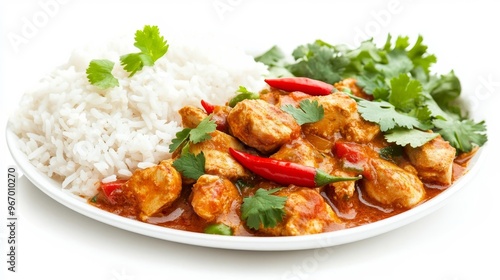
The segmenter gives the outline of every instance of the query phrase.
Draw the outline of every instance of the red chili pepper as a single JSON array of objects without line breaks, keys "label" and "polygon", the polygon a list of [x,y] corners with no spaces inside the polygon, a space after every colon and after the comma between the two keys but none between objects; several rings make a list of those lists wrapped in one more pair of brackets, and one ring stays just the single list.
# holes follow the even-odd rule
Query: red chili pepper
[{"label": "red chili pepper", "polygon": [[207,114],[211,114],[214,110],[215,106],[204,100],[201,100],[201,104],[204,109],[205,110]]},{"label": "red chili pepper", "polygon": [[115,181],[106,183],[101,183],[100,186],[102,192],[106,198],[111,204],[115,204],[116,202],[117,195],[122,192],[121,191],[123,186],[126,182],[126,180],[119,180]]},{"label": "red chili pepper", "polygon": [[266,83],[271,86],[278,89],[290,92],[294,91],[298,91],[303,92],[310,95],[328,95],[335,91],[334,86],[325,82],[305,77],[288,77],[284,78],[265,79]]},{"label": "red chili pepper", "polygon": [[261,157],[242,152],[229,148],[230,154],[242,165],[256,174],[266,179],[282,184],[287,185],[292,184],[300,186],[312,188],[319,187],[336,182],[357,180],[361,177],[339,177],[333,176],[313,167],[306,166],[291,162]]}]

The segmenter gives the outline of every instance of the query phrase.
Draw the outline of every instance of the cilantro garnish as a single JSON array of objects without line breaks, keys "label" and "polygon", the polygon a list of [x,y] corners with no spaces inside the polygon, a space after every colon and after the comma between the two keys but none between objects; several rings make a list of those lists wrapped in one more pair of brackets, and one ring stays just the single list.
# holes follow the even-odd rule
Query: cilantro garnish
[{"label": "cilantro garnish", "polygon": [[246,221],[247,226],[252,229],[259,229],[261,225],[265,228],[271,228],[276,226],[278,222],[282,221],[285,214],[284,207],[287,199],[288,198],[274,195],[273,194],[282,188],[276,188],[270,190],[258,189],[253,196],[245,197],[241,206],[241,218]]},{"label": "cilantro garnish", "polygon": [[211,114],[200,122],[196,128],[185,128],[177,133],[176,134],[176,138],[172,140],[172,144],[168,147],[171,154],[180,147],[183,147],[179,157],[173,163],[173,165],[177,171],[181,172],[184,177],[197,180],[202,175],[205,173],[205,157],[202,151],[196,155],[188,151],[190,143],[196,144],[211,138],[210,134],[216,130],[216,123],[211,118]]},{"label": "cilantro garnish", "polygon": [[216,130],[217,126],[214,120],[211,119],[211,114],[205,118],[200,122],[196,128],[186,128],[176,133],[176,138],[172,139],[172,144],[169,145],[169,152],[172,153],[179,147],[188,141],[190,141],[195,144],[207,140],[211,138],[210,134]]},{"label": "cilantro garnish", "polygon": [[481,146],[486,143],[487,139],[485,122],[483,121],[475,123],[471,120],[465,119],[460,120],[454,119],[440,120],[442,119],[437,119],[433,122],[436,127],[438,131],[451,145],[459,150],[467,152],[473,149],[474,144]]},{"label": "cilantro garnish", "polygon": [[151,66],[168,51],[169,46],[163,36],[160,35],[158,27],[146,25],[142,31],[140,30],[136,31],[135,36],[135,41],[134,46],[138,48],[141,52],[127,54],[120,57],[121,65],[131,74],[128,76],[133,76],[136,72],[141,70],[145,66]]},{"label": "cilantro garnish", "polygon": [[322,105],[319,105],[317,100],[312,101],[308,99],[304,99],[299,103],[299,107],[297,108],[290,104],[281,107],[281,111],[282,110],[292,115],[300,126],[306,123],[312,123],[316,122],[320,120],[324,117],[324,109]]},{"label": "cilantro garnish", "polygon": [[398,128],[388,131],[385,135],[385,137],[388,142],[392,142],[402,146],[409,145],[412,147],[418,147],[437,137],[440,134],[436,133],[423,131],[415,129],[408,129]]},{"label": "cilantro garnish", "polygon": [[86,71],[87,77],[90,83],[102,89],[106,89],[120,85],[118,81],[111,73],[115,63],[109,60],[103,59],[101,60],[92,60],[89,65]]},{"label": "cilantro garnish", "polygon": [[[257,58],[273,69],[272,73],[283,73],[287,71],[293,76],[303,76],[324,81],[330,83],[334,83],[346,78],[356,78],[357,84],[374,97],[372,101],[354,97],[358,103],[358,111],[364,119],[379,124],[386,140],[402,146],[409,145],[415,147],[425,144],[439,134],[460,152],[469,152],[476,146],[481,146],[487,141],[485,121],[478,122],[465,118],[460,108],[456,106],[461,90],[460,82],[453,71],[443,75],[432,73],[431,68],[437,60],[435,54],[430,54],[420,35],[412,46],[408,36],[393,37],[389,34],[383,47],[378,47],[372,39],[364,41],[355,49],[344,45],[332,45],[318,39],[311,44],[299,46],[292,52],[292,62],[288,61],[286,56],[275,47]],[[279,71],[279,66],[285,70]]]},{"label": "cilantro garnish", "polygon": [[233,107],[238,103],[244,100],[249,99],[259,99],[260,97],[261,96],[257,93],[252,92],[247,90],[246,87],[242,86],[239,86],[239,89],[235,92],[238,93],[238,94],[229,100],[228,105],[231,107]]},{"label": "cilantro garnish", "polygon": [[[152,66],[161,57],[166,54],[169,46],[163,36],[160,35],[158,27],[146,25],[143,30],[137,30],[135,34],[135,41],[134,46],[138,48],[141,52],[122,55],[120,61],[123,69],[130,73],[129,77],[133,76],[136,72],[140,70],[145,66]],[[113,76],[111,72],[115,63],[105,59],[97,59],[91,61],[86,71],[88,80],[91,84],[103,89],[114,87],[119,85],[118,80]]]},{"label": "cilantro garnish", "polygon": [[172,164],[177,171],[181,172],[184,177],[196,180],[205,173],[205,157],[202,151],[196,155],[188,152],[186,153],[182,153],[180,157],[173,162]]}]

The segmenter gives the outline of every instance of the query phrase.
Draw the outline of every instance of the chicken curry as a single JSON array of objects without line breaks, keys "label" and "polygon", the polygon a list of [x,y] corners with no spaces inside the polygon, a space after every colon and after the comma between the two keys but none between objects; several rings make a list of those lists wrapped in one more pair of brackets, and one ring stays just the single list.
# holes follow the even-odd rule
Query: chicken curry
[{"label": "chicken curry", "polygon": [[[179,111],[184,129],[178,134],[171,147],[173,157],[151,167],[136,170],[129,179],[101,184],[99,193],[89,203],[109,212],[155,225],[187,231],[246,236],[292,236],[328,232],[370,223],[396,215],[427,201],[447,188],[465,172],[467,162],[474,152],[458,154],[455,149],[439,135],[420,147],[400,146],[387,142],[381,133],[379,125],[365,120],[358,112],[356,98],[369,100],[370,96],[363,92],[354,79],[345,79],[333,85],[330,93],[311,93],[308,88],[293,88],[269,86],[256,95],[250,94],[222,105],[212,105],[202,100],[203,108],[187,106]],[[201,171],[195,173],[191,167],[201,164]],[[207,124],[214,129],[206,129]]]}]

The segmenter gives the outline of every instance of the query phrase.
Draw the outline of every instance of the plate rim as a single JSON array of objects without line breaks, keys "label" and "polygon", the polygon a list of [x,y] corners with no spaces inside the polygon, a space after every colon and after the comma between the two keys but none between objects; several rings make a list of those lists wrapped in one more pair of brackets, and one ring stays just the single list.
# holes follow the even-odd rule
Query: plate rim
[{"label": "plate rim", "polygon": [[477,173],[484,160],[484,151],[488,146],[488,142],[479,149],[469,163],[467,172],[452,185],[438,195],[415,207],[397,215],[372,223],[351,228],[316,234],[299,236],[265,237],[239,236],[224,236],[178,230],[150,224],[120,216],[106,211],[91,205],[83,198],[62,189],[61,184],[40,171],[30,163],[27,157],[19,148],[19,137],[12,131],[9,118],[5,132],[7,147],[15,163],[31,183],[44,193],[54,200],[68,208],[82,215],[105,224],[127,231],[167,241],[196,246],[223,249],[254,251],[287,251],[311,249],[316,249],[346,244],[377,236],[412,223],[432,213],[444,206],[450,199],[454,195],[464,188]]}]

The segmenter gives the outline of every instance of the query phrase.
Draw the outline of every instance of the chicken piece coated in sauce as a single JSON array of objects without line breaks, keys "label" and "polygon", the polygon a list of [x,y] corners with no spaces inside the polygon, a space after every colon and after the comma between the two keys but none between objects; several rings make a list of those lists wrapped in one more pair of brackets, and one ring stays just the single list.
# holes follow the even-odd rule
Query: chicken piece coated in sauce
[{"label": "chicken piece coated in sauce", "polygon": [[331,230],[335,227],[338,229],[343,228],[342,222],[320,194],[316,190],[307,188],[297,187],[288,187],[274,193],[279,196],[286,196],[287,200],[285,206],[285,215],[282,222],[278,223],[274,228],[260,228],[259,232],[269,235],[276,236],[294,236],[320,233]]},{"label": "chicken piece coated in sauce", "polygon": [[[275,153],[269,157],[275,159],[288,161],[320,169],[335,176],[340,176],[344,177],[349,176],[354,176],[354,173],[350,174],[339,168],[337,163],[334,158],[327,154],[321,152],[317,149],[307,140],[299,137],[284,145]],[[343,182],[339,182],[328,185],[327,187],[333,187],[337,196],[343,198],[352,196],[355,190],[355,181],[347,181]]]},{"label": "chicken piece coated in sauce", "polygon": [[305,134],[314,134],[325,138],[332,139],[338,132],[349,141],[360,143],[365,143],[374,139],[380,132],[379,125],[365,121],[359,114],[357,111],[357,102],[344,93],[334,93],[329,95],[310,98],[312,100],[317,100],[319,105],[323,106],[324,112],[324,117],[319,122],[304,124],[302,127]]},{"label": "chicken piece coated in sauce", "polygon": [[191,153],[196,154],[203,152],[205,159],[205,173],[213,175],[217,175],[232,180],[236,180],[242,178],[246,178],[250,176],[250,173],[229,154],[229,147],[233,148],[237,150],[244,150],[243,145],[233,137],[223,132],[216,130],[210,134],[212,138],[199,143],[190,145],[189,149]]},{"label": "chicken piece coated in sauce", "polygon": [[196,128],[201,121],[208,116],[204,110],[203,109],[192,106],[184,106],[178,111],[181,118],[182,124],[183,127],[190,128]]},{"label": "chicken piece coated in sauce", "polygon": [[374,158],[368,161],[367,168],[364,173],[366,177],[362,179],[363,185],[367,193],[370,197],[383,204],[404,208],[410,208],[416,205],[422,201],[425,195],[425,190],[423,184],[417,176],[401,168],[395,164],[386,160],[378,158]]},{"label": "chicken piece coated in sauce", "polygon": [[244,100],[240,102],[232,109],[227,117],[227,121],[230,133],[247,145],[256,149],[265,154],[268,154],[276,150],[282,145],[299,136],[300,134],[300,127],[295,120],[290,114],[286,113],[277,107],[257,98],[256,100]]},{"label": "chicken piece coated in sauce", "polygon": [[405,151],[410,161],[417,171],[419,176],[424,182],[442,185],[450,185],[452,182],[453,168],[453,164],[456,153],[456,150],[446,141],[445,141],[440,135],[422,146],[415,148],[409,146],[405,147]]},{"label": "chicken piece coated in sauce", "polygon": [[352,168],[359,169],[363,177],[360,182],[368,195],[375,200],[383,204],[403,208],[410,208],[418,204],[424,199],[425,193],[425,189],[423,184],[417,176],[407,168],[403,169],[394,163],[380,158],[379,154],[368,145],[338,141],[335,144],[334,152],[337,157],[349,162]]},{"label": "chicken piece coated in sauce", "polygon": [[[185,106],[178,111],[181,117],[183,127],[192,128],[196,128],[201,121],[209,115],[203,110],[203,109],[187,105],[189,106]],[[211,119],[217,124],[217,129],[224,132],[227,132],[227,128],[226,119],[230,111],[230,107],[224,106],[215,105],[213,112],[211,115]]]},{"label": "chicken piece coated in sauce", "polygon": [[190,198],[191,204],[196,214],[208,222],[223,223],[237,231],[240,227],[242,223],[238,213],[242,203],[242,198],[234,184],[228,180],[217,176],[205,174],[201,176],[193,186]]},{"label": "chicken piece coated in sauce", "polygon": [[165,160],[156,165],[148,168],[136,170],[131,177],[126,183],[124,187],[124,195],[129,198],[130,201],[134,201],[140,210],[139,217],[141,220],[145,220],[149,217],[157,213],[162,209],[167,207],[179,197],[182,187],[182,179],[180,174],[172,165],[173,160]]}]

